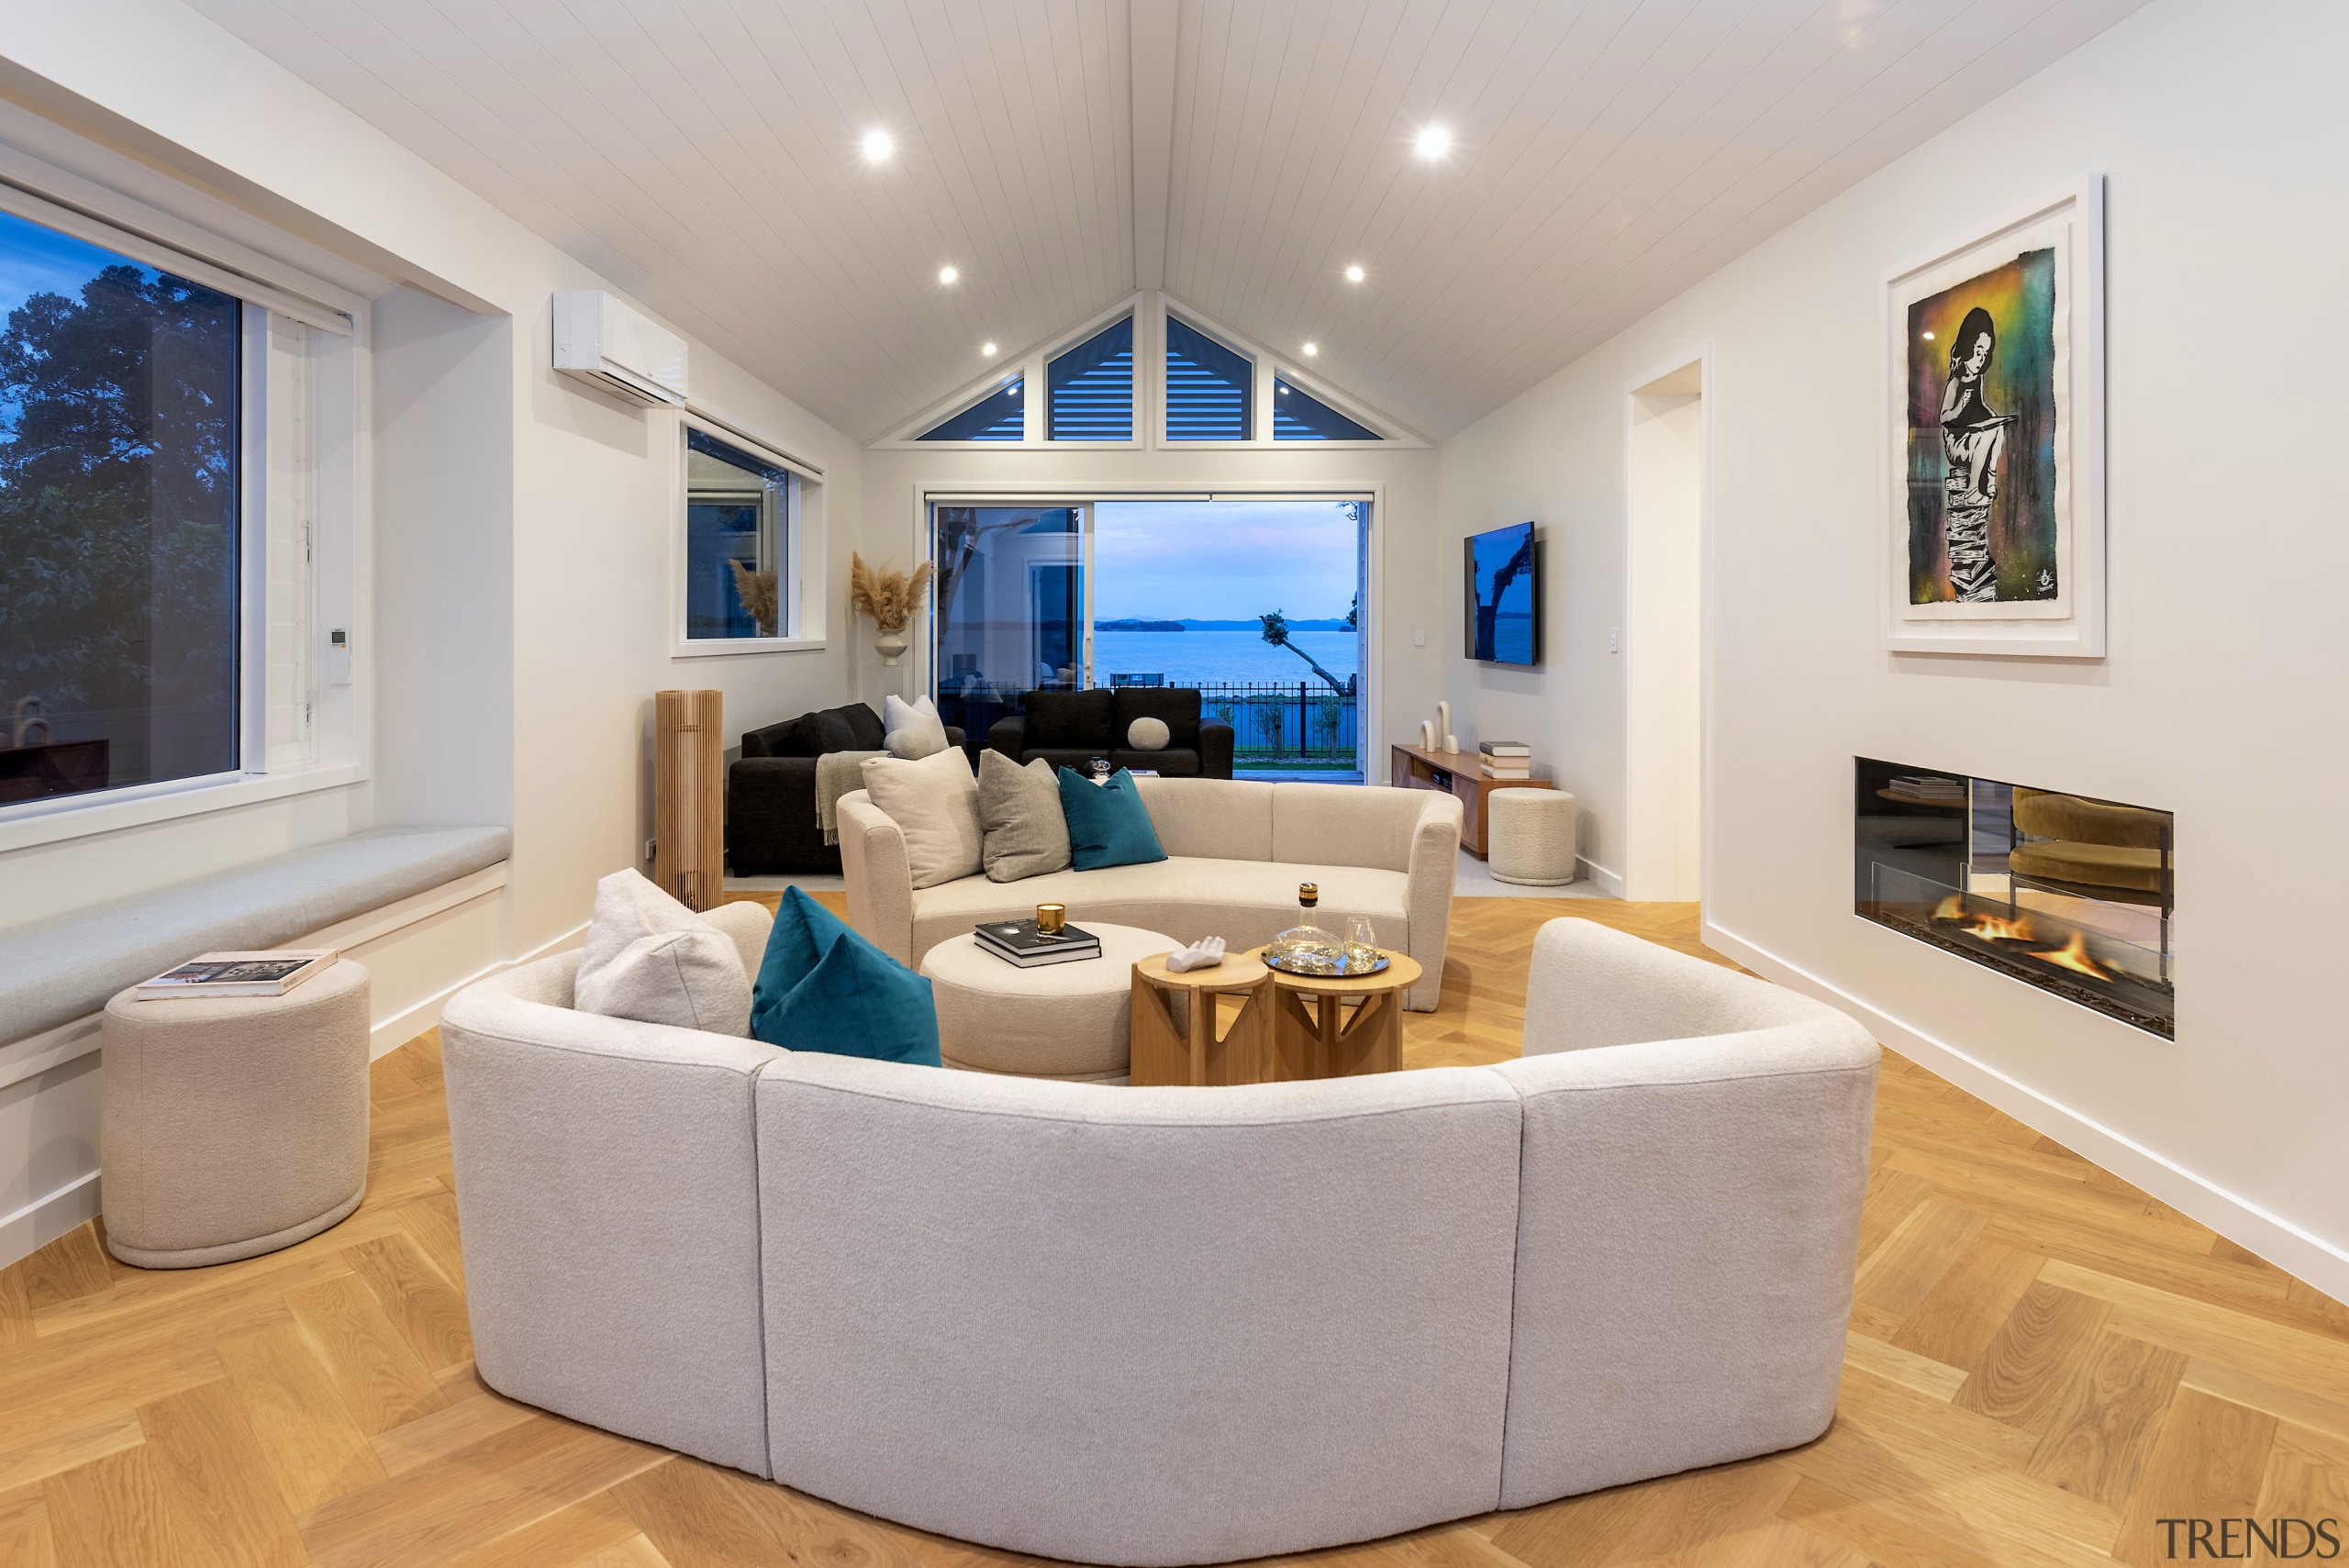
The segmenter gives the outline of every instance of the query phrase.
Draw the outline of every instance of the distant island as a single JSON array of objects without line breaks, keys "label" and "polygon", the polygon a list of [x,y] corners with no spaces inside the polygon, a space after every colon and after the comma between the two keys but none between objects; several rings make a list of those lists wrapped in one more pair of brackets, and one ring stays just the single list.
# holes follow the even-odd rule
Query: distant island
[{"label": "distant island", "polygon": [[[1260,624],[1256,619],[1218,619],[1186,618],[1173,620],[1149,619],[1130,617],[1097,621],[1096,630],[1164,632],[1190,630],[1261,630]],[[1293,630],[1350,630],[1342,617],[1317,619],[1290,618],[1287,624]]]}]

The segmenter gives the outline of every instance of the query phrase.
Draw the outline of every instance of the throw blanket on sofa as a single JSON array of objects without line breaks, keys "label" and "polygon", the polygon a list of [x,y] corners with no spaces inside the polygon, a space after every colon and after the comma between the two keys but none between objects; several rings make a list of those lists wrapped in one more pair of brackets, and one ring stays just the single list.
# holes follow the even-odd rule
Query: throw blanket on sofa
[{"label": "throw blanket on sofa", "polygon": [[818,758],[815,776],[817,810],[825,845],[838,844],[836,805],[841,796],[863,788],[860,764],[866,759],[888,755],[885,751],[846,751],[825,753]]}]

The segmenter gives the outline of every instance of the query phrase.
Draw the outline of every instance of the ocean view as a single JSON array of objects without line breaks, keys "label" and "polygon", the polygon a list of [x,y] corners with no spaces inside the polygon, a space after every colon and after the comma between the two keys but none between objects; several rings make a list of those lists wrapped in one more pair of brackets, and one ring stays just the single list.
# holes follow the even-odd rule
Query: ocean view
[{"label": "ocean view", "polygon": [[[1305,661],[1286,650],[1266,643],[1256,630],[1095,631],[1095,680],[1107,686],[1116,673],[1162,673],[1167,685],[1270,683],[1292,686],[1301,681],[1327,690]],[[1341,680],[1358,673],[1357,634],[1345,630],[1292,630],[1291,639]]]}]

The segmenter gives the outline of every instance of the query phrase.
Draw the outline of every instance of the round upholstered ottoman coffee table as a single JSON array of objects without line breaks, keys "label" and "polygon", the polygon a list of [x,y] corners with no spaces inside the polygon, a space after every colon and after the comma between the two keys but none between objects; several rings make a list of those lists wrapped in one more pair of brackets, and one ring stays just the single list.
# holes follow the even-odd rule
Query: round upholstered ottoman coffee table
[{"label": "round upholstered ottoman coffee table", "polygon": [[1174,951],[1182,945],[1162,933],[1086,919],[1078,924],[1101,940],[1101,957],[1029,968],[1019,967],[983,951],[971,935],[957,936],[937,945],[923,956],[919,971],[932,982],[942,1057],[949,1067],[1032,1077],[1090,1082],[1121,1081],[1129,1073],[1131,966],[1141,959]]}]

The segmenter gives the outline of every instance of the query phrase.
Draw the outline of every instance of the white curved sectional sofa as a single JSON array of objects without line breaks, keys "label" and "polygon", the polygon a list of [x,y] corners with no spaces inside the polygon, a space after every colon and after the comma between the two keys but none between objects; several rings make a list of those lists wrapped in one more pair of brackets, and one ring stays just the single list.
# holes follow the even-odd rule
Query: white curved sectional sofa
[{"label": "white curved sectional sofa", "polygon": [[1437,1006],[1457,867],[1462,807],[1448,793],[1317,784],[1145,777],[1135,781],[1168,860],[1159,862],[1056,873],[1003,884],[978,873],[921,889],[913,887],[902,829],[862,791],[841,797],[837,813],[851,924],[909,968],[935,945],[989,921],[1027,917],[1042,902],[1062,902],[1073,921],[1097,920],[1158,931],[1185,945],[1214,934],[1238,951],[1261,944],[1298,923],[1297,885],[1318,882],[1324,924],[1366,914],[1385,948],[1406,951],[1423,966],[1423,979],[1405,993],[1408,1010],[1432,1011]]},{"label": "white curved sectional sofa", "polygon": [[[1327,1546],[1776,1450],[1815,1438],[1831,1419],[1851,1296],[1878,1052],[1855,1022],[1795,994],[1576,919],[1545,925],[1535,946],[1523,1061],[1234,1089],[1135,1088],[1024,1080],[774,1050],[753,1041],[584,1015],[569,1009],[575,954],[551,958],[473,986],[448,1004],[441,1028],[473,1345],[483,1379],[512,1397],[934,1532],[1049,1557],[1117,1564],[1201,1563]],[[763,945],[765,913],[747,904],[718,912],[748,957]]]}]

